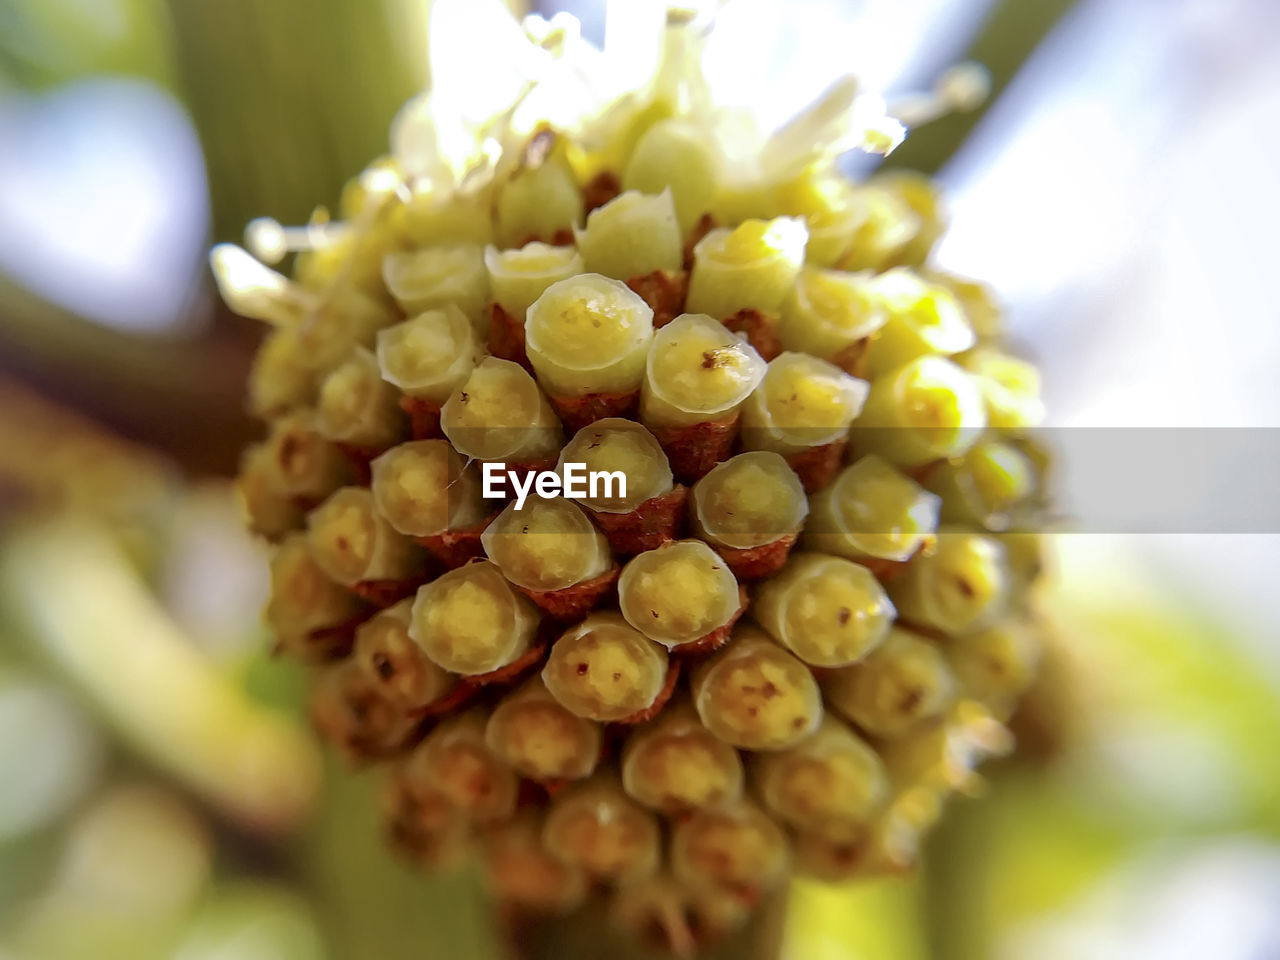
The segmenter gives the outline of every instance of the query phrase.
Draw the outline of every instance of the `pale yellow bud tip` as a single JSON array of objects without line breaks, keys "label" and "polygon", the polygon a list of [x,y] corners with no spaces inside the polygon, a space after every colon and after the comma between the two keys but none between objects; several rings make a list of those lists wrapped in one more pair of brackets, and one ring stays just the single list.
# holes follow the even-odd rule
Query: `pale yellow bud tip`
[{"label": "pale yellow bud tip", "polygon": [[967,61],[956,65],[945,72],[938,82],[935,89],[938,96],[953,110],[965,112],[972,111],[981,105],[990,94],[991,80],[989,71],[982,65],[973,61]]},{"label": "pale yellow bud tip", "polygon": [[286,230],[279,222],[269,217],[261,217],[248,222],[244,233],[245,245],[257,259],[266,264],[277,264],[289,253],[289,244]]},{"label": "pale yellow bud tip", "polygon": [[233,244],[223,243],[215,246],[210,253],[210,265],[223,299],[234,312],[247,317],[282,326],[296,322],[300,312],[308,307],[311,297],[281,274],[269,268],[243,248]]}]

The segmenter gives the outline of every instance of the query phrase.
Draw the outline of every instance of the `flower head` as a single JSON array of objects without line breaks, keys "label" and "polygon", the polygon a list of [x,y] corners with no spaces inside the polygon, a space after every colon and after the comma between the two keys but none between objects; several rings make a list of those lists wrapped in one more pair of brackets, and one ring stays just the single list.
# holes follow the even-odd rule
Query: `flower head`
[{"label": "flower head", "polygon": [[[571,17],[512,21],[495,2],[438,0],[431,32],[434,85],[396,116],[389,156],[373,162],[345,193],[339,222],[322,210],[302,229],[256,220],[243,248],[216,247],[212,264],[230,305],[277,327],[253,372],[254,409],[272,422],[271,439],[245,460],[253,527],[278,541],[272,623],[291,654],[318,663],[318,727],[353,759],[389,765],[391,836],[423,864],[451,859],[471,840],[501,897],[534,909],[567,911],[581,902],[588,878],[616,890],[619,923],[656,925],[675,949],[741,924],[760,895],[800,870],[831,879],[905,870],[949,795],[974,789],[978,761],[1009,746],[1003,724],[1034,672],[1026,564],[1012,563],[1002,531],[1037,526],[1043,464],[1021,432],[1029,418],[994,416],[1009,384],[991,380],[999,330],[981,288],[925,268],[945,221],[932,184],[904,174],[851,183],[836,162],[849,149],[889,153],[912,121],[973,102],[982,81],[969,67],[948,75],[933,94],[889,108],[848,76],[774,131],[717,99],[703,69],[710,13],[682,10],[654,19],[635,3],[625,51],[586,43]],[[623,477],[631,488],[556,500],[541,483],[569,478],[573,465]],[[495,460],[520,495],[491,498],[487,477]],[[1033,375],[1020,377],[1019,404],[1034,406]],[[294,252],[292,277],[269,268]]]}]

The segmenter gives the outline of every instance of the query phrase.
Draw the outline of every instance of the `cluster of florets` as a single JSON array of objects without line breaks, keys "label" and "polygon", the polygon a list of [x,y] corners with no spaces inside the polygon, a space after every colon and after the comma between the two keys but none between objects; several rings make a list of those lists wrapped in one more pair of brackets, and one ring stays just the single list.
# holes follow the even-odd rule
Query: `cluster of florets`
[{"label": "cluster of florets", "polygon": [[[999,312],[984,287],[927,267],[944,222],[930,181],[898,172],[854,184],[821,160],[777,182],[726,185],[712,143],[673,104],[650,100],[595,150],[551,127],[537,130],[484,181],[442,189],[406,186],[394,160],[376,163],[343,197],[341,225],[318,216],[291,278],[259,283],[236,304],[274,322],[251,375],[251,407],[270,430],[245,456],[240,485],[253,529],[274,544],[268,618],[282,652],[311,664],[315,728],[353,760],[386,766],[386,827],[397,846],[426,865],[478,854],[497,897],[526,909],[569,912],[595,890],[611,893],[620,923],[662,933],[677,948],[733,929],[762,895],[797,871],[829,880],[909,869],[948,796],[973,787],[977,761],[1010,746],[1004,724],[1034,675],[1037,653],[1028,596],[1039,569],[1034,528],[1042,503],[1043,459],[1025,433],[1040,416],[1035,369],[1002,351]],[[626,480],[576,497],[488,498],[480,474],[492,462],[513,479],[580,468]]]}]

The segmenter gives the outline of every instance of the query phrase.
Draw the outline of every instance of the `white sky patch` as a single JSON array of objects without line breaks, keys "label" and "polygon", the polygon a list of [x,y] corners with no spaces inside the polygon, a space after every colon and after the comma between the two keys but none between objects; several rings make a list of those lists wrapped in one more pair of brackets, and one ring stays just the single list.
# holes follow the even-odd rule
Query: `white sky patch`
[{"label": "white sky patch", "polygon": [[193,293],[202,275],[209,215],[203,161],[196,135],[185,113],[171,97],[148,84],[122,79],[97,78],[71,84],[40,96],[3,95],[0,104],[0,269],[26,288],[53,303],[108,326],[142,332],[171,330],[185,322]]}]

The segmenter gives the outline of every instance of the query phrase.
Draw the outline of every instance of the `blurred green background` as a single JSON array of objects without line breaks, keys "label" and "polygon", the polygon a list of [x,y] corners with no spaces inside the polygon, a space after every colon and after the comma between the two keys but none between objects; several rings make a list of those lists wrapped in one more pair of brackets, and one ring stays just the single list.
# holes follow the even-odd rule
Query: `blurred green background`
[{"label": "blurred green background", "polygon": [[[0,0],[0,959],[5,960],[422,960],[503,956],[502,929],[469,873],[427,878],[398,865],[378,841],[373,783],[321,752],[301,720],[299,675],[268,657],[259,612],[266,584],[262,551],[244,535],[227,480],[253,427],[242,410],[243,377],[260,330],[220,307],[205,268],[205,250],[260,214],[297,224],[379,152],[397,105],[425,85],[429,0]],[[938,172],[952,194],[956,225],[940,252],[944,265],[992,280],[1010,305],[1014,333],[1045,368],[1053,423],[1063,426],[1280,427],[1280,330],[1269,289],[1280,196],[1272,172],[1280,163],[1280,8],[1268,3],[1118,0],[731,0],[725,20],[760,71],[739,97],[776,120],[847,68],[889,93],[924,88],[946,64],[970,55],[991,67],[996,92],[985,111],[946,119],[915,134],[892,162]],[[1271,584],[1280,563],[1276,534],[1090,534],[1053,537],[1050,662],[1017,731],[1024,751],[992,770],[988,795],[956,805],[932,842],[920,877],[832,888],[797,884],[788,903],[782,955],[796,959],[1280,958],[1280,603]],[[588,38],[603,37],[604,2],[535,5],[578,15]]]}]

